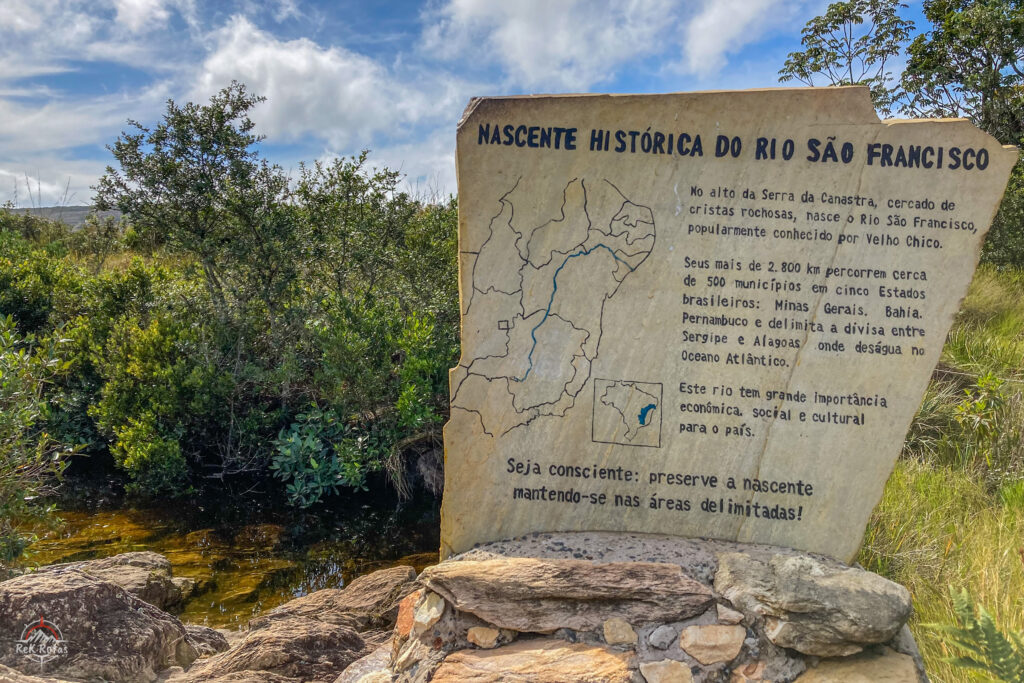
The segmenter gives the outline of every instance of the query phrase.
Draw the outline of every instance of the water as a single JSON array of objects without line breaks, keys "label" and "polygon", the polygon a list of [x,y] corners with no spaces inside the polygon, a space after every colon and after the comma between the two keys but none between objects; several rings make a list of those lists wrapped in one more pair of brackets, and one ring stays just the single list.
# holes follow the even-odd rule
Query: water
[{"label": "water", "polygon": [[29,549],[28,564],[37,566],[105,557],[129,551],[151,550],[169,558],[174,574],[195,580],[198,590],[178,614],[184,622],[226,628],[241,626],[252,617],[292,599],[323,588],[341,587],[360,575],[391,566],[410,565],[419,570],[437,561],[437,528],[436,507],[378,510],[367,506],[313,517],[295,514],[296,519],[276,518],[271,521],[237,520],[227,523],[218,520],[215,511],[187,503],[172,508],[129,508],[92,511],[58,511],[64,526],[44,533]]}]

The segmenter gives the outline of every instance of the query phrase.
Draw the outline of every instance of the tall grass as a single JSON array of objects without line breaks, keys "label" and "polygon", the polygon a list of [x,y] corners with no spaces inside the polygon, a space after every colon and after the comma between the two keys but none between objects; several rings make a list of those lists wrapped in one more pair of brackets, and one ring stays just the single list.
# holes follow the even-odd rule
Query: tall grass
[{"label": "tall grass", "polygon": [[954,666],[946,660],[956,654],[929,624],[955,624],[956,618],[948,587],[966,590],[989,611],[1004,630],[1024,630],[1024,439],[1020,438],[1024,421],[1024,273],[983,268],[978,271],[945,346],[941,362],[909,432],[901,458],[869,523],[860,557],[861,564],[909,587],[916,611],[911,624],[933,681],[944,683],[991,680],[984,675]]}]

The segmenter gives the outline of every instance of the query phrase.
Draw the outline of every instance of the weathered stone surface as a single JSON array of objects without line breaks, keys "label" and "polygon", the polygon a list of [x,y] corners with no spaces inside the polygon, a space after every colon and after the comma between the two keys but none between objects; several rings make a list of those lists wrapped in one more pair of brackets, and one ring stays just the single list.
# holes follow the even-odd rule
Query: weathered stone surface
[{"label": "weathered stone surface", "polygon": [[778,556],[765,560],[737,552],[719,556],[719,566],[714,589],[743,611],[765,616],[767,620],[766,634],[773,643],[811,655],[824,656],[840,656],[859,652],[865,644],[888,642],[897,634],[910,615],[911,605],[909,592],[901,586],[870,572],[807,556],[788,557]]},{"label": "weathered stone surface", "polygon": [[740,612],[727,607],[721,604],[716,604],[716,613],[718,621],[723,624],[733,625],[742,622],[744,615]]},{"label": "weathered stone surface", "polygon": [[[626,96],[541,96],[474,99],[458,127],[461,359],[450,375],[451,418],[445,429],[445,486],[441,538],[444,558],[483,542],[544,531],[591,530],[650,532],[772,543],[852,561],[969,282],[1017,153],[965,121],[879,121],[865,86]],[[562,504],[561,496],[606,494],[604,504]],[[953,220],[971,229],[949,229]]]},{"label": "weathered stone surface", "polygon": [[244,672],[265,672],[308,681],[333,681],[351,664],[366,654],[364,640],[350,628],[299,616],[275,619],[258,630],[249,632],[239,643],[227,651],[197,663],[188,673],[188,679],[194,681],[212,681],[231,674],[240,675]]},{"label": "weathered stone surface", "polygon": [[478,627],[470,627],[467,632],[467,640],[474,645],[483,649],[490,649],[496,646],[501,632],[497,629],[486,627]]},{"label": "weathered stone surface", "polygon": [[15,669],[0,665],[0,683],[52,683],[53,679],[46,679],[23,673]]},{"label": "weathered stone surface", "polygon": [[357,660],[347,667],[333,683],[365,683],[374,676],[386,681],[390,682],[392,677],[388,667],[390,663],[392,647],[390,642],[375,649],[369,654]]},{"label": "weathered stone surface", "polygon": [[759,682],[764,680],[763,676],[766,668],[765,661],[753,661],[746,664],[738,666],[731,672],[730,676],[729,683],[752,683]]},{"label": "weathered stone surface", "polygon": [[648,643],[654,648],[663,650],[669,648],[676,639],[678,635],[676,629],[668,625],[661,625],[652,631],[648,637]]},{"label": "weathered stone surface", "polygon": [[444,613],[446,606],[444,599],[436,593],[427,591],[416,606],[413,617],[413,634],[420,633],[430,628],[440,620]]},{"label": "weathered stone surface", "polygon": [[611,652],[602,648],[551,640],[533,640],[520,642],[491,650],[462,650],[449,655],[433,675],[432,683],[495,683],[513,681],[529,681],[533,683],[565,683],[569,681],[581,683],[630,683],[629,659],[626,655]]},{"label": "weathered stone surface", "polygon": [[388,672],[384,671],[370,673],[365,675],[356,681],[356,683],[390,683],[393,679],[392,675]]},{"label": "weathered stone surface", "polygon": [[623,619],[617,617],[613,617],[605,621],[603,625],[603,631],[605,642],[610,645],[636,645],[638,641],[638,637],[636,632],[629,623]]},{"label": "weathered stone surface", "polygon": [[824,659],[815,667],[809,669],[797,679],[797,683],[918,683],[918,673],[912,657],[897,653],[887,648],[882,648],[880,652],[865,652],[857,655],[836,659]]},{"label": "weathered stone surface", "polygon": [[[26,575],[0,583],[0,623],[20,632],[23,627],[39,620],[41,615],[59,627],[68,645],[68,653],[46,663],[46,675],[61,678],[104,679],[112,681],[152,680],[159,670],[172,666],[188,666],[198,655],[179,620],[129,593],[120,586],[88,576],[74,569],[65,569]],[[25,672],[38,673],[38,665],[16,652],[14,639],[0,639],[0,664]]]},{"label": "weathered stone surface", "polygon": [[143,551],[125,553],[101,559],[51,565],[38,569],[37,574],[60,572],[73,569],[101,581],[107,581],[120,586],[133,595],[161,609],[165,609],[181,603],[191,592],[193,584],[189,579],[172,577],[171,565],[167,558],[155,552]]},{"label": "weathered stone surface", "polygon": [[214,629],[198,625],[186,624],[185,627],[190,641],[200,654],[202,656],[207,656],[226,651],[230,648],[229,642],[225,635]]},{"label": "weathered stone surface", "polygon": [[[293,677],[284,676],[266,671],[241,671],[226,674],[210,679],[203,679],[203,683],[303,683],[302,679]],[[166,683],[187,683],[197,680],[190,676],[190,672],[181,672],[166,679]],[[163,679],[159,683],[165,683]]]},{"label": "weathered stone surface", "polygon": [[413,626],[415,609],[416,604],[422,596],[423,590],[417,590],[404,597],[399,604],[398,613],[395,626],[395,633],[400,637],[405,637],[410,634]]},{"label": "weathered stone surface", "polygon": [[382,570],[359,577],[343,589],[324,589],[288,602],[249,622],[250,630],[263,628],[275,620],[301,616],[332,624],[346,626],[360,632],[373,628],[392,628],[397,617],[399,601],[414,589],[415,570],[410,567],[403,566]]},{"label": "weathered stone surface", "polygon": [[661,661],[641,663],[639,669],[646,683],[692,683],[693,679],[691,669],[682,662],[667,659]]},{"label": "weathered stone surface", "polygon": [[711,603],[711,593],[708,587],[685,576],[679,566],[660,563],[611,563],[597,564],[576,560],[544,560],[521,558],[507,558],[494,560],[448,562],[426,569],[420,579],[427,587],[445,597],[455,608],[472,614],[495,626],[521,631],[547,632],[562,628],[581,630],[598,630],[606,619],[618,617],[633,623],[678,621],[700,613]]},{"label": "weathered stone surface", "polygon": [[731,661],[739,654],[746,636],[746,630],[743,626],[715,625],[698,625],[686,627],[681,631],[679,644],[682,649],[701,663],[706,665]]}]

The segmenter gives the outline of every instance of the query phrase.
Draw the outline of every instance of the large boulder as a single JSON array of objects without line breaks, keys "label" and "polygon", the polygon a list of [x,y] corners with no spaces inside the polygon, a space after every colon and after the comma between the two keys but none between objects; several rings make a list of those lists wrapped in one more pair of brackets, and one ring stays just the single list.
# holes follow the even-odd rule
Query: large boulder
[{"label": "large boulder", "polygon": [[390,629],[394,626],[400,601],[415,589],[416,572],[412,567],[400,566],[371,573],[356,579],[343,589],[324,589],[288,602],[249,622],[249,630],[259,630],[279,620],[295,617],[304,617],[329,624],[345,626],[359,632],[375,629]]},{"label": "large boulder", "polygon": [[550,560],[510,557],[490,560],[448,562],[426,569],[419,579],[425,586],[443,597],[458,610],[470,613],[494,626],[518,631],[549,632],[562,628],[596,630],[609,618],[617,617],[631,623],[670,622],[683,620],[701,613],[713,603],[711,588],[685,575],[679,565],[655,562],[619,562],[597,563],[578,560]]},{"label": "large boulder", "polygon": [[[58,627],[67,651],[44,663],[44,673],[46,677],[117,681],[149,681],[155,679],[158,671],[171,666],[187,667],[197,658],[198,652],[189,639],[186,629],[179,620],[129,593],[119,585],[92,577],[74,569],[66,569],[26,575],[0,583],[0,624],[17,630],[43,618]],[[17,652],[17,643],[9,638],[0,639],[0,663],[28,674],[40,675],[40,664]]]},{"label": "large boulder", "polygon": [[185,676],[186,681],[268,680],[264,673],[305,681],[334,681],[348,666],[368,653],[366,645],[358,633],[347,627],[328,623],[301,616],[292,616],[274,619],[258,630],[248,632],[241,641],[229,650],[197,663]]},{"label": "large boulder", "polygon": [[190,640],[202,657],[216,654],[226,651],[230,648],[230,644],[224,633],[215,629],[199,625],[186,624],[185,627]]},{"label": "large boulder", "polygon": [[192,593],[193,583],[190,579],[173,577],[170,562],[163,556],[154,552],[131,552],[100,559],[52,565],[41,568],[36,573],[42,574],[75,570],[101,581],[107,581],[118,585],[137,597],[161,609],[173,607],[184,601]]},{"label": "large boulder", "polygon": [[720,554],[714,589],[744,612],[765,617],[765,634],[772,643],[810,655],[827,657],[848,655],[860,652],[865,645],[889,642],[897,635],[911,613],[910,593],[903,587],[871,572],[807,555],[776,555],[766,558],[736,552]]}]

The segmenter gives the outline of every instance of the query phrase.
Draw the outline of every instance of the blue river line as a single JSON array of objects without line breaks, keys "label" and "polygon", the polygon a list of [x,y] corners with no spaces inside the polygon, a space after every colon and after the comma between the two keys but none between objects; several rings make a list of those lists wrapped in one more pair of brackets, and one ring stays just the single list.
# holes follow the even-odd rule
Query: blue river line
[{"label": "blue river line", "polygon": [[578,256],[588,255],[598,248],[604,248],[611,254],[614,259],[623,263],[632,273],[635,269],[616,255],[607,245],[599,244],[588,250],[580,250],[579,252],[569,255],[556,270],[553,277],[553,290],[546,310],[542,319],[531,331],[531,336],[533,344],[528,355],[529,366],[524,375],[520,378],[512,378],[514,381],[521,382],[526,380],[532,370],[533,366],[532,356],[537,344],[536,331],[549,317],[554,298],[557,291],[557,279],[558,275],[568,262],[569,260]]}]

